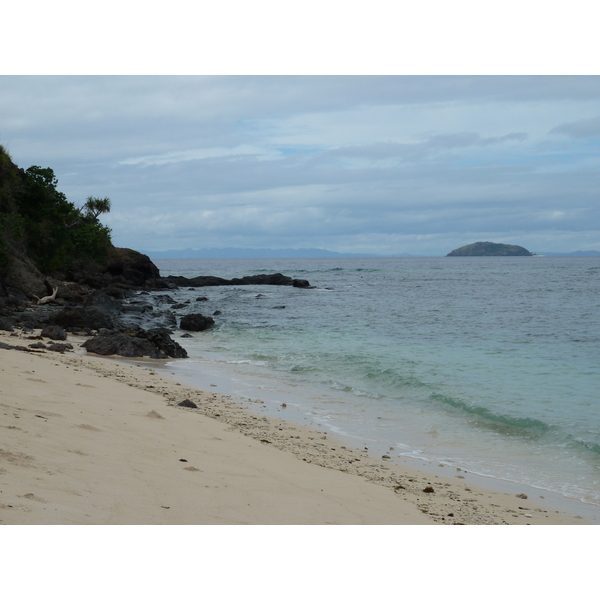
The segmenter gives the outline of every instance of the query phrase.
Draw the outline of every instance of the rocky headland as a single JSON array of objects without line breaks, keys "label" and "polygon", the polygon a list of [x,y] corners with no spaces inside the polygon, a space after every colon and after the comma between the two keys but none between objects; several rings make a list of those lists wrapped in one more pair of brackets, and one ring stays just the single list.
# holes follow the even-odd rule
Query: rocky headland
[{"label": "rocky headland", "polygon": [[[179,304],[163,291],[210,286],[239,285],[282,285],[303,288],[312,288],[307,280],[289,278],[279,273],[254,275],[229,280],[214,276],[184,277],[161,277],[160,271],[147,255],[128,248],[117,248],[111,242],[109,229],[100,224],[99,215],[110,210],[110,199],[89,198],[83,207],[77,208],[56,189],[57,182],[51,169],[34,167],[24,170],[15,165],[6,151],[0,145],[0,330],[11,332],[18,328],[27,333],[43,330],[28,347],[14,346],[20,350],[65,352],[70,350],[69,344],[57,344],[56,340],[66,341],[69,333],[90,337],[82,346],[95,354],[159,358],[187,358],[187,353],[171,336],[175,330],[202,331],[215,325],[214,317],[195,312],[189,305]],[[53,337],[44,334],[51,331]]]}]

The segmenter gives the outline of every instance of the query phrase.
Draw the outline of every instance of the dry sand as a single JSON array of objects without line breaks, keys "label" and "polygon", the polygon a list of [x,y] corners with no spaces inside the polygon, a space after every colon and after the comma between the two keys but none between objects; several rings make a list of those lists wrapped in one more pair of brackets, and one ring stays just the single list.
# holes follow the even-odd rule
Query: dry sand
[{"label": "dry sand", "polygon": [[[327,434],[251,412],[240,401],[216,392],[192,389],[171,380],[152,369],[160,361],[119,362],[84,354],[78,347],[79,338],[68,337],[76,351],[62,354],[43,350],[32,352],[0,349],[0,524],[485,524],[585,524],[583,518],[553,510],[542,501],[474,486],[462,472],[445,477],[412,470],[373,456]],[[0,343],[27,347],[36,341],[25,334],[0,332]],[[197,409],[176,406],[185,398],[195,402]]]}]

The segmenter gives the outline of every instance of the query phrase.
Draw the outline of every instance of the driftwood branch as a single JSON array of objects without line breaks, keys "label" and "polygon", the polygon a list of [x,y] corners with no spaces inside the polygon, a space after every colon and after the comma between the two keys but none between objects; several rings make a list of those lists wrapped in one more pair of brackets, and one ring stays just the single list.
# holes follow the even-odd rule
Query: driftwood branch
[{"label": "driftwood branch", "polygon": [[53,291],[52,295],[46,296],[42,298],[40,298],[34,294],[31,295],[37,300],[37,304],[39,305],[48,303],[53,301],[57,298],[56,297],[58,291],[58,287],[54,288],[53,287]]}]

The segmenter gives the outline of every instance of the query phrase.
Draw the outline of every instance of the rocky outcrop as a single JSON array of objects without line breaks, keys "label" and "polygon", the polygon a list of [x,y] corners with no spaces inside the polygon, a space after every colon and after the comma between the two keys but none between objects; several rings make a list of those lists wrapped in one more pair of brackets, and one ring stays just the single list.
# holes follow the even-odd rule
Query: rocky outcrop
[{"label": "rocky outcrop", "polygon": [[206,317],[199,313],[185,315],[181,318],[180,329],[188,331],[203,331],[215,324],[214,323],[214,319],[211,317]]},{"label": "rocky outcrop", "polygon": [[225,279],[213,276],[200,276],[193,278],[188,278],[180,276],[169,276],[161,280],[169,284],[180,287],[190,287],[194,288],[212,286],[249,285],[279,285],[292,286],[300,288],[310,288],[312,287],[307,280],[290,278],[279,273],[273,274],[262,274],[249,276],[245,276],[241,278]]},{"label": "rocky outcrop", "polygon": [[[8,244],[7,251],[7,261],[6,268],[3,279],[3,283],[8,291],[17,290],[27,296],[34,294],[40,297],[44,296],[47,291],[47,287],[44,282],[47,278],[40,272],[33,261],[16,245]],[[58,283],[56,280],[52,280],[51,285]]]},{"label": "rocky outcrop", "polygon": [[0,330],[3,331],[13,331],[14,327],[16,327],[17,323],[15,319],[10,317],[0,317]]},{"label": "rocky outcrop", "polygon": [[187,358],[187,352],[178,343],[171,339],[167,331],[160,329],[141,331],[133,333],[114,330],[103,330],[97,335],[83,343],[82,346],[89,352],[101,355],[116,355],[126,357],[146,357],[159,359],[172,358]]},{"label": "rocky outcrop", "polygon": [[50,324],[58,325],[66,329],[114,329],[121,326],[121,307],[117,301],[99,289],[89,295],[82,307],[75,307],[67,308],[50,316],[49,320]]},{"label": "rocky outcrop", "polygon": [[187,358],[188,355],[186,350],[170,337],[168,330],[161,328],[157,328],[146,331],[142,331],[137,333],[138,338],[142,337],[154,345],[157,350],[169,357],[174,358]]},{"label": "rocky outcrop", "polygon": [[160,279],[160,272],[148,256],[131,249],[111,247],[109,254],[108,265],[102,266],[91,260],[83,260],[77,261],[65,276],[68,280],[97,289],[113,288],[117,289],[140,288],[153,281]]},{"label": "rocky outcrop", "polygon": [[159,270],[150,259],[147,255],[141,253],[131,249],[123,248],[112,248],[110,261],[104,272],[112,277],[115,282],[139,287],[144,285],[149,280],[158,279],[160,276]]},{"label": "rocky outcrop", "polygon": [[460,247],[447,254],[448,257],[454,257],[458,256],[465,257],[474,256],[472,257],[485,256],[533,256],[531,252],[520,246],[488,242],[477,242],[472,244]]}]

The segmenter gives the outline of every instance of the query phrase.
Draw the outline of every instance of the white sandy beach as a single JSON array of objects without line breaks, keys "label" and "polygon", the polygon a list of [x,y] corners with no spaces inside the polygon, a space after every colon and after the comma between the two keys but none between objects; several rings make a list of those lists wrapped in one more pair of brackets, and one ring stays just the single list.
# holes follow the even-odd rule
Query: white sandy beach
[{"label": "white sandy beach", "polygon": [[[152,369],[152,360],[119,362],[81,353],[77,338],[69,336],[75,353],[34,352],[0,349],[0,524],[372,524],[584,524],[582,517],[554,511],[537,498],[474,487],[460,472],[443,477],[401,467],[356,448],[343,447],[344,442],[297,425],[251,413],[236,400],[211,390],[194,390],[166,378]],[[15,336],[2,332],[0,342],[27,347],[34,342],[21,333]],[[176,406],[186,398],[198,405],[197,409]]]}]

